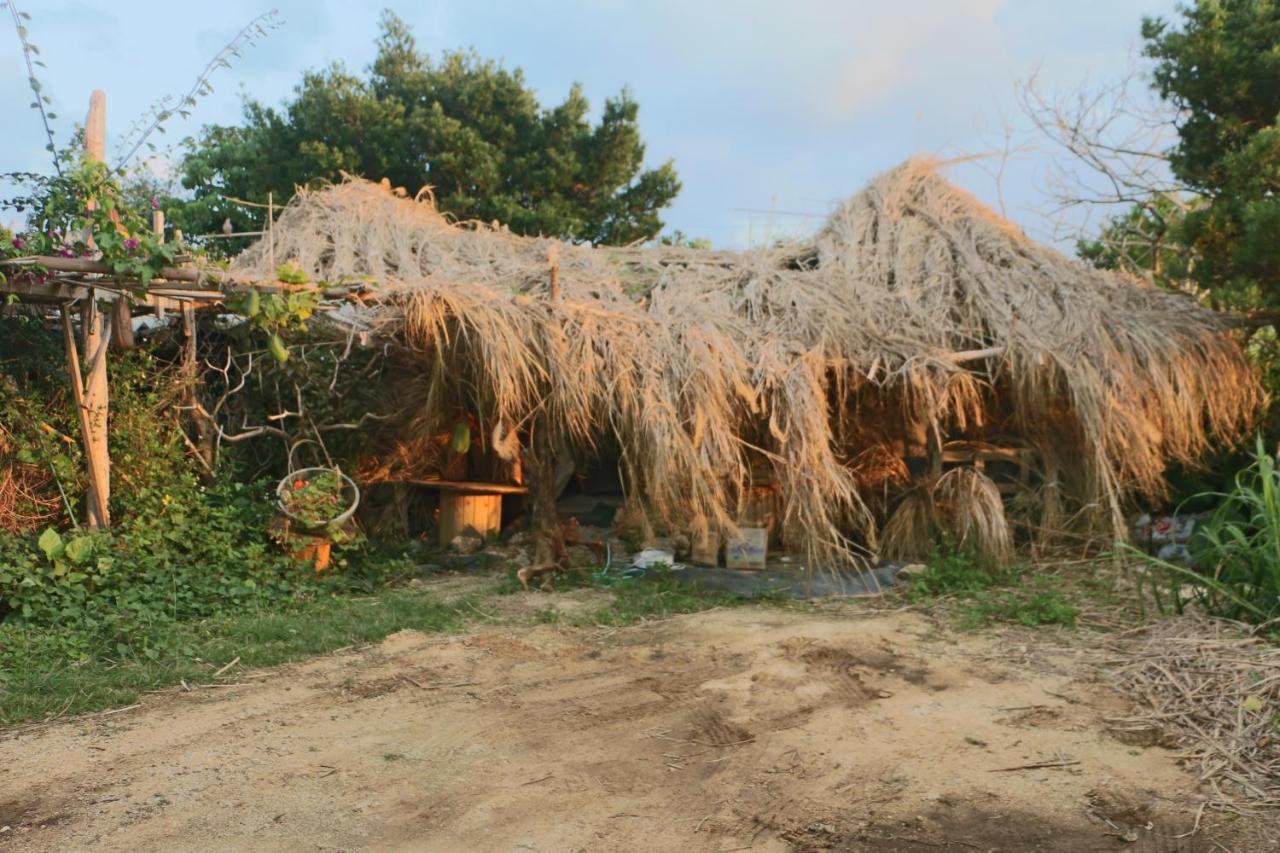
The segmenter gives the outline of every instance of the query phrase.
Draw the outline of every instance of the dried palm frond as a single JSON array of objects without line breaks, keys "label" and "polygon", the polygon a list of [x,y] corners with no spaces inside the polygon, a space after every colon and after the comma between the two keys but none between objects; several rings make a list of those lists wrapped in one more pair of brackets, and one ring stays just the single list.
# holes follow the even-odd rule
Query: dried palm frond
[{"label": "dried palm frond", "polygon": [[982,472],[970,467],[959,467],[942,474],[932,488],[933,501],[939,526],[959,545],[970,548],[981,556],[997,562],[1006,562],[1012,553],[1012,537],[1001,496],[994,482]]},{"label": "dried palm frond", "polygon": [[917,488],[906,494],[885,524],[880,535],[880,553],[884,558],[899,560],[922,559],[929,556],[935,542],[935,512],[929,490]]},{"label": "dried palm frond", "polygon": [[[380,285],[374,327],[404,343],[413,356],[403,367],[423,404],[403,431],[433,432],[442,413],[472,412],[480,423],[527,424],[534,415],[572,446],[591,447],[604,438],[617,447],[631,496],[655,522],[731,530],[739,497],[751,482],[750,455],[765,454],[782,496],[781,527],[789,543],[815,565],[855,558],[851,537],[873,544],[877,532],[866,489],[847,462],[865,447],[848,447],[848,413],[866,385],[936,432],[972,429],[1010,411],[1017,431],[1059,447],[1081,475],[1059,478],[1072,509],[1097,506],[1114,534],[1124,530],[1119,508],[1126,495],[1161,493],[1168,461],[1192,461],[1214,440],[1232,440],[1249,427],[1262,395],[1256,376],[1223,320],[1191,299],[1081,264],[1030,241],[1010,224],[939,177],[931,161],[913,160],[885,174],[837,210],[813,242],[736,253],[671,247],[597,248],[513,235],[500,227],[450,223],[429,202],[406,199],[377,184],[354,180],[295,196],[273,231],[275,261],[296,263],[316,281],[373,280]],[[269,248],[261,242],[234,261],[233,273],[271,276]],[[966,518],[973,535],[1000,537],[988,501]],[[551,254],[555,256],[557,295],[550,294]],[[987,501],[983,489],[971,482],[973,502]]]}]

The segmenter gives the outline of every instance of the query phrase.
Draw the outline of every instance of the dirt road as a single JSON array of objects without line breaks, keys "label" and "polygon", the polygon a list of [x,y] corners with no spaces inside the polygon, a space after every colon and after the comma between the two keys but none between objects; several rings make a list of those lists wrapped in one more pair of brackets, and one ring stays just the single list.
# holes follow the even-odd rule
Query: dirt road
[{"label": "dirt road", "polygon": [[771,851],[819,849],[893,851],[1191,851],[1216,849],[1202,833],[1178,840],[1194,818],[1193,782],[1168,750],[1120,742],[1104,721],[1128,706],[1078,662],[1079,637],[1059,643],[1054,634],[950,634],[920,615],[832,607],[816,614],[754,607],[720,610],[629,628],[489,627],[449,638],[401,631],[380,645],[242,677],[238,686],[152,696],[136,709],[0,736],[0,850],[209,851]]}]

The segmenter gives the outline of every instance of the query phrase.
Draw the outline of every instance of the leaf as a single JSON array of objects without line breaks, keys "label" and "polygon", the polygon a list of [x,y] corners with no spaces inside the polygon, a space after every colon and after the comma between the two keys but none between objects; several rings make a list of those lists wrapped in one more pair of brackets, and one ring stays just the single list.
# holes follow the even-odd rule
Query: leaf
[{"label": "leaf", "polygon": [[37,545],[49,561],[54,561],[63,554],[65,547],[60,535],[52,528],[46,528],[37,540]]},{"label": "leaf", "polygon": [[270,335],[268,342],[268,348],[272,356],[279,364],[283,364],[289,360],[289,352],[278,335],[274,333]]},{"label": "leaf", "polygon": [[1264,703],[1261,697],[1255,694],[1249,694],[1242,702],[1242,710],[1250,712],[1258,712],[1262,711],[1264,707]]},{"label": "leaf", "polygon": [[460,454],[465,454],[469,451],[471,443],[471,433],[470,426],[465,422],[459,422],[455,427],[451,443],[451,446],[454,452]]},{"label": "leaf", "polygon": [[64,551],[65,556],[77,565],[84,565],[92,556],[94,548],[94,543],[92,539],[86,536],[81,536],[72,539],[65,544]]}]

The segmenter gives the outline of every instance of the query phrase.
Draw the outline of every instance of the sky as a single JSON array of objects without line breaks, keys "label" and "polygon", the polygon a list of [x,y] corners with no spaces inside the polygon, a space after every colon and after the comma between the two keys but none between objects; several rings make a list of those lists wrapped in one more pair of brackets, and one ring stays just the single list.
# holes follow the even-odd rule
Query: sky
[{"label": "sky", "polygon": [[[470,49],[521,70],[546,107],[561,101],[574,81],[582,83],[594,106],[628,86],[637,102],[650,165],[673,159],[684,189],[664,217],[668,226],[727,248],[812,232],[826,213],[880,172],[917,153],[949,158],[991,155],[947,170],[949,177],[1000,209],[1032,235],[1065,244],[1061,231],[1050,231],[1048,170],[1064,156],[1032,132],[1018,105],[1017,86],[1035,73],[1044,89],[1070,91],[1085,83],[1113,80],[1134,62],[1142,16],[1175,14],[1174,0],[699,0],[522,0],[396,0],[367,4],[350,0],[277,0],[281,27],[213,78],[215,90],[186,122],[174,121],[162,141],[175,141],[209,123],[235,123],[244,95],[275,105],[288,96],[305,71],[337,62],[361,71],[372,61],[379,11],[387,6],[410,23],[423,50]],[[203,3],[139,0],[21,0],[31,37],[48,69],[37,72],[59,118],[53,123],[62,142],[83,117],[91,90],[101,87],[108,95],[108,151],[159,96],[184,92],[206,63],[249,20],[274,6],[250,0]],[[0,171],[47,169],[48,161],[16,34],[0,28],[0,109],[8,124],[0,140]],[[1001,159],[1006,143],[1016,152]]]}]

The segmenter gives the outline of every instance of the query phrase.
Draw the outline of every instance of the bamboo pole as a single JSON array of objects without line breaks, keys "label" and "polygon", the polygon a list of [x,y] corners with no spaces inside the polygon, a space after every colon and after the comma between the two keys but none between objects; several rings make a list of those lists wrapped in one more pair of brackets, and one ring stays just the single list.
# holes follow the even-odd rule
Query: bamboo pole
[{"label": "bamboo pole", "polygon": [[[89,296],[82,305],[81,319],[84,351],[91,355],[87,378],[83,384],[82,404],[86,419],[85,432],[86,460],[91,470],[89,478],[92,496],[88,527],[109,527],[110,461],[108,442],[109,418],[109,394],[106,351],[111,331],[105,316],[98,310],[95,291],[90,289]],[[102,90],[95,90],[91,97],[85,128],[85,158],[101,162],[105,160],[106,97]]]},{"label": "bamboo pole", "polygon": [[86,467],[90,483],[88,516],[90,527],[95,518],[108,517],[110,512],[100,501],[100,491],[96,480],[98,468],[93,459],[94,446],[90,439],[92,430],[84,400],[83,380],[77,347],[68,308],[64,305],[60,309],[67,358],[72,388],[72,393],[86,453]]}]

